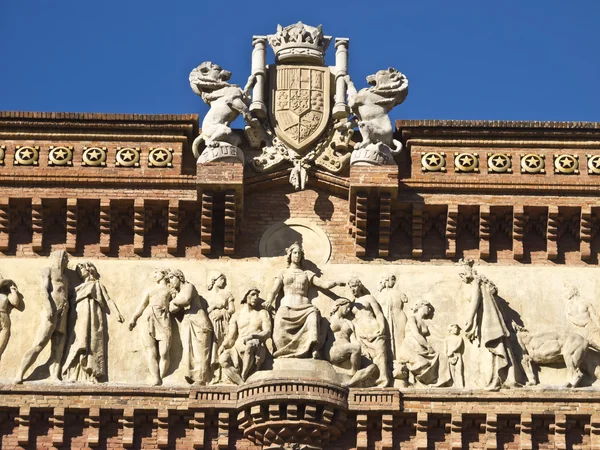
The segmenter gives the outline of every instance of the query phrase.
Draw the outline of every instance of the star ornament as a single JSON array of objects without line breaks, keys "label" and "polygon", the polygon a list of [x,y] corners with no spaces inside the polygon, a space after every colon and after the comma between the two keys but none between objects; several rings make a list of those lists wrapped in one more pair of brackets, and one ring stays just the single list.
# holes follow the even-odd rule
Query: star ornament
[{"label": "star ornament", "polygon": [[67,157],[68,154],[63,148],[59,149],[54,152],[54,156],[58,159],[63,160]]},{"label": "star ornament", "polygon": [[600,174],[600,155],[587,155],[588,161],[588,174],[593,174],[597,175]]},{"label": "star ornament", "polygon": [[489,172],[502,173],[512,172],[511,167],[511,157],[505,154],[492,154],[488,156],[488,168]]},{"label": "star ornament", "polygon": [[25,165],[29,166],[38,164],[39,152],[39,147],[22,146],[24,147],[17,147],[15,154],[15,165]]},{"label": "star ornament", "polygon": [[139,148],[118,148],[116,157],[118,166],[131,167],[139,167],[139,159],[140,157]]},{"label": "star ornament", "polygon": [[441,158],[439,155],[435,154],[431,154],[431,155],[426,158],[426,159],[430,165],[438,165],[441,160]]},{"label": "star ornament", "polygon": [[544,167],[545,165],[543,156],[535,154],[528,154],[521,157],[521,171],[528,173],[545,173]]},{"label": "star ornament", "polygon": [[434,172],[445,171],[445,159],[444,154],[436,152],[428,152],[423,154],[421,160],[422,170],[427,172]]},{"label": "star ornament", "polygon": [[99,160],[102,153],[97,149],[93,149],[87,153],[88,157],[88,158],[93,161],[97,161]]},{"label": "star ornament", "polygon": [[478,160],[477,156],[469,153],[461,153],[455,155],[455,168],[457,172],[478,172]]},{"label": "star ornament", "polygon": [[554,160],[555,169],[555,173],[570,174],[579,173],[578,166],[578,161],[576,157],[572,155],[568,154],[564,154],[559,156],[555,156],[555,162]]},{"label": "star ornament", "polygon": [[135,155],[134,154],[132,151],[128,150],[121,154],[122,159],[125,161],[131,161],[133,160]]},{"label": "star ornament", "polygon": [[103,147],[101,148],[96,147],[86,148],[84,146],[84,150],[82,158],[83,166],[92,166],[97,167],[106,165],[106,155],[107,149]]},{"label": "star ornament", "polygon": [[536,158],[532,156],[532,157],[527,158],[525,161],[526,165],[530,168],[537,168],[540,166],[540,162],[539,158]]},{"label": "star ornament", "polygon": [[162,168],[167,167],[172,167],[172,149],[162,148],[155,148],[150,150],[148,159],[148,163],[149,167],[158,167]]}]

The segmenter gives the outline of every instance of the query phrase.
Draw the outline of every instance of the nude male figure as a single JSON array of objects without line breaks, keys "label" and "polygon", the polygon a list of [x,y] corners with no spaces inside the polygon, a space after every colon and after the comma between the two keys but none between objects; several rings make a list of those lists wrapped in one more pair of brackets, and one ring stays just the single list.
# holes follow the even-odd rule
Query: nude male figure
[{"label": "nude male figure", "polygon": [[266,349],[265,342],[271,335],[272,327],[270,314],[262,306],[262,300],[259,296],[259,290],[251,287],[243,297],[241,310],[233,315],[229,324],[228,334],[218,351],[220,364],[228,378],[236,384],[242,384],[254,370],[259,370],[266,356]]},{"label": "nude male figure", "polygon": [[67,321],[69,306],[68,298],[69,282],[66,273],[68,261],[67,253],[62,250],[51,252],[49,258],[52,265],[42,270],[41,281],[42,298],[41,311],[42,319],[33,345],[24,355],[19,369],[15,379],[15,383],[22,383],[25,372],[32,365],[49,341],[51,342],[51,353],[49,362],[50,378],[55,381],[59,380],[62,359],[65,346]]},{"label": "nude male figure", "polygon": [[168,283],[168,271],[164,269],[155,269],[153,279],[158,285],[147,291],[129,323],[129,331],[136,327],[137,321],[143,314],[147,325],[147,330],[142,330],[142,337],[147,357],[153,385],[161,385],[170,363],[169,356],[171,341],[171,317],[169,311],[169,304],[174,294]]}]

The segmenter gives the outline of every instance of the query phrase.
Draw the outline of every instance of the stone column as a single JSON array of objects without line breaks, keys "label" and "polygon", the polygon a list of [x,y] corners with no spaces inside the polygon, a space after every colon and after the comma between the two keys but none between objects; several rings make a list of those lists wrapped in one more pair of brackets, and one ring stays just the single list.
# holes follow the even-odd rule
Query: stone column
[{"label": "stone column", "polygon": [[344,77],[348,74],[348,53],[349,39],[345,38],[336,38],[335,42],[336,54],[336,72],[335,77],[336,81],[335,104],[333,110],[333,117],[336,119],[342,119],[349,116],[349,108],[347,103],[346,84]]},{"label": "stone column", "polygon": [[252,74],[256,76],[256,83],[253,89],[252,98],[252,102],[250,106],[250,111],[257,117],[262,118],[266,116],[267,109],[266,109],[264,92],[266,79],[266,50],[267,36],[253,36],[252,69]]}]

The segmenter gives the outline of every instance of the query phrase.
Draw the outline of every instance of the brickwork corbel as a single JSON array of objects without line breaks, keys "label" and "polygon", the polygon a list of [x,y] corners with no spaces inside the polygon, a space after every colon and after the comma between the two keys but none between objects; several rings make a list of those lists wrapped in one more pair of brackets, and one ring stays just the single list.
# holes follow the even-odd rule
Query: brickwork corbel
[{"label": "brickwork corbel", "polygon": [[101,412],[100,408],[94,407],[89,409],[88,417],[84,420],[87,426],[87,445],[92,448],[98,447],[100,443]]},{"label": "brickwork corbel", "polygon": [[485,450],[497,450],[498,446],[497,437],[498,422],[498,418],[497,414],[493,413],[486,414],[485,435]]},{"label": "brickwork corbel", "polygon": [[29,439],[31,419],[31,408],[27,406],[23,406],[19,408],[19,412],[16,421],[18,426],[17,435],[17,441],[18,445],[23,446],[29,445]]},{"label": "brickwork corbel", "polygon": [[446,258],[452,259],[456,257],[456,241],[457,233],[458,211],[458,205],[448,205],[447,213],[446,228],[445,232],[446,236],[446,253],[445,251]]},{"label": "brickwork corbel", "polygon": [[213,214],[213,196],[212,192],[202,192],[201,209],[201,216],[200,220],[201,226],[201,253],[206,255],[211,253],[212,247]]},{"label": "brickwork corbel", "polygon": [[33,198],[31,204],[31,211],[32,233],[32,250],[35,252],[41,252],[43,247],[43,204],[41,198]]},{"label": "brickwork corbel", "polygon": [[381,450],[392,450],[393,446],[394,417],[392,414],[382,414],[381,419],[382,432],[381,437]]},{"label": "brickwork corbel", "polygon": [[527,218],[523,205],[515,205],[513,209],[513,258],[519,261],[523,260],[524,254],[524,240],[525,226]]},{"label": "brickwork corbel", "polygon": [[4,199],[0,200],[0,251],[4,252],[9,249],[10,225],[10,213],[9,198]]},{"label": "brickwork corbel", "polygon": [[66,228],[66,251],[70,253],[75,253],[77,248],[78,222],[78,203],[77,199],[73,198],[68,198],[67,201]]},{"label": "brickwork corbel", "polygon": [[158,448],[169,448],[169,409],[159,409],[157,415],[156,419],[157,435],[157,444]]},{"label": "brickwork corbel", "polygon": [[379,203],[379,241],[378,256],[382,258],[389,256],[389,252],[390,242],[392,209],[391,200],[391,196],[389,192],[384,192],[380,194]]},{"label": "brickwork corbel", "polygon": [[168,206],[168,220],[167,229],[168,233],[167,242],[167,251],[172,254],[177,252],[178,248],[179,228],[179,200],[170,200]]},{"label": "brickwork corbel", "polygon": [[521,414],[520,431],[520,443],[519,450],[532,450],[532,434],[533,430],[532,415],[528,413]]},{"label": "brickwork corbel", "polygon": [[600,450],[600,413],[596,413],[591,415],[590,420],[590,450]]},{"label": "brickwork corbel", "polygon": [[491,228],[491,209],[489,205],[481,205],[479,211],[479,257],[484,260],[490,258],[490,250]]},{"label": "brickwork corbel", "polygon": [[429,418],[427,412],[418,412],[417,415],[417,419],[415,425],[416,428],[415,433],[415,450],[428,450],[428,422]]},{"label": "brickwork corbel", "polygon": [[65,407],[56,407],[53,412],[53,416],[51,418],[51,422],[53,426],[52,435],[52,442],[54,446],[59,447],[64,445],[65,418]]},{"label": "brickwork corbel", "polygon": [[141,254],[144,252],[145,244],[144,240],[145,236],[145,203],[144,199],[135,199],[134,204],[134,217],[133,221],[134,241],[134,252],[137,254]]},{"label": "brickwork corbel", "polygon": [[135,408],[124,408],[123,415],[121,421],[123,430],[122,445],[126,448],[132,448],[134,443],[135,417]]},{"label": "brickwork corbel", "polygon": [[567,448],[566,436],[567,432],[567,418],[565,414],[555,414],[554,431],[554,442],[556,450],[566,450]]},{"label": "brickwork corbel", "polygon": [[424,206],[421,202],[417,204],[413,204],[412,215],[412,258],[418,259],[422,257],[423,253],[423,214]]},{"label": "brickwork corbel", "polygon": [[224,255],[233,255],[235,251],[235,241],[238,228],[237,224],[237,220],[236,194],[234,190],[229,190],[225,192],[224,205]]},{"label": "brickwork corbel", "polygon": [[558,246],[560,219],[559,207],[554,205],[548,206],[547,234],[547,258],[550,260],[556,260],[558,257]]},{"label": "brickwork corbel", "polygon": [[190,424],[193,430],[193,438],[192,445],[194,449],[201,449],[205,448],[205,440],[206,418],[206,413],[203,411],[196,411],[192,420]]},{"label": "brickwork corbel", "polygon": [[218,432],[217,449],[229,449],[229,440],[230,412],[218,412]]},{"label": "brickwork corbel", "polygon": [[111,200],[107,199],[101,199],[100,202],[99,222],[100,234],[100,251],[105,254],[107,254],[110,252],[111,242]]},{"label": "brickwork corbel", "polygon": [[463,418],[461,413],[453,413],[451,417],[450,430],[450,446],[451,450],[461,450],[463,447],[462,436],[463,422]]},{"label": "brickwork corbel", "polygon": [[356,450],[367,450],[368,446],[368,416],[365,414],[358,414],[356,417]]}]

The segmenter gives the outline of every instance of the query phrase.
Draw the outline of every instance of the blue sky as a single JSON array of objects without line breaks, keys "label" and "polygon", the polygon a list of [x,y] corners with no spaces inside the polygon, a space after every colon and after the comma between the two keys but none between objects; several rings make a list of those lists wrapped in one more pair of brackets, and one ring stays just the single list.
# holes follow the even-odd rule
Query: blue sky
[{"label": "blue sky", "polygon": [[[358,88],[365,86],[365,76],[391,66],[406,74],[411,85],[408,99],[391,113],[393,118],[509,120],[547,120],[600,121],[600,1],[509,0],[499,1],[309,1],[160,1],[154,0],[54,1],[0,0],[0,64],[0,110],[138,113],[204,113],[207,109],[189,87],[188,72],[202,61],[210,60],[233,72],[232,81],[243,86],[250,72],[251,36],[273,33],[278,22],[285,26],[299,20],[312,25],[323,24],[325,35],[350,38],[350,74]],[[333,64],[334,49],[330,48],[327,60]]]}]

